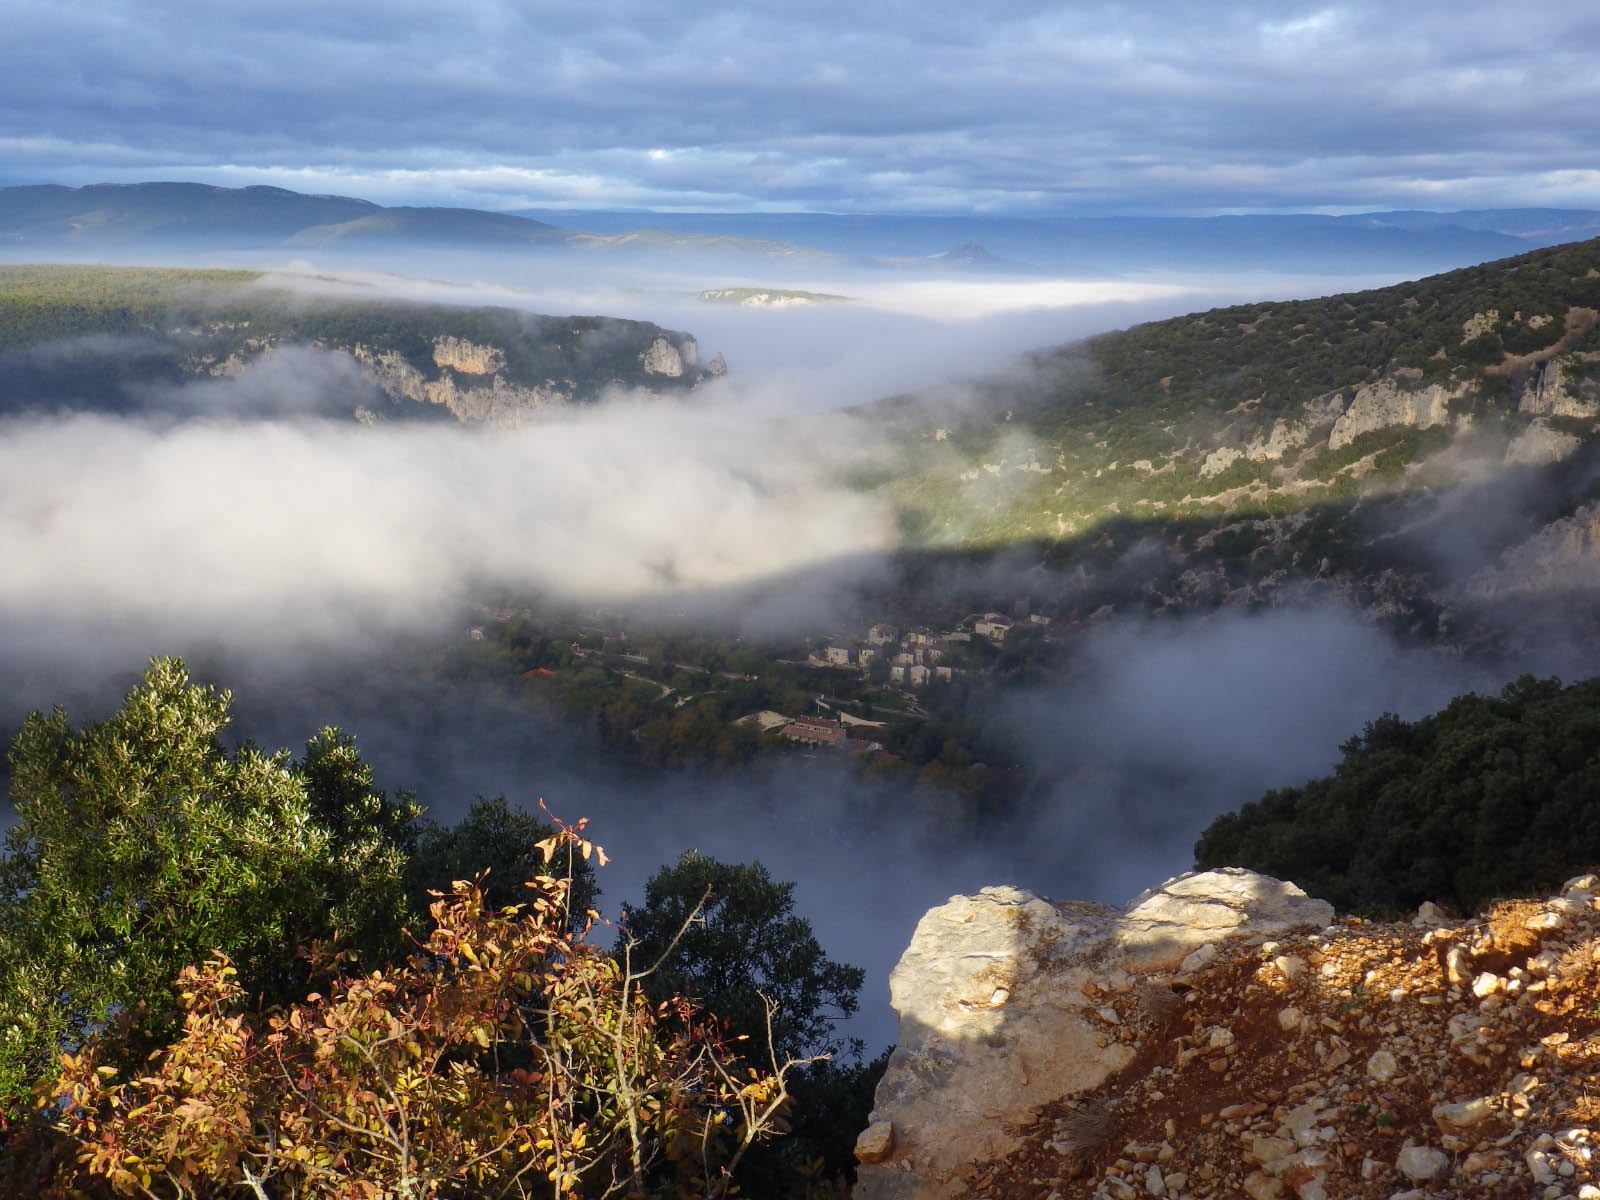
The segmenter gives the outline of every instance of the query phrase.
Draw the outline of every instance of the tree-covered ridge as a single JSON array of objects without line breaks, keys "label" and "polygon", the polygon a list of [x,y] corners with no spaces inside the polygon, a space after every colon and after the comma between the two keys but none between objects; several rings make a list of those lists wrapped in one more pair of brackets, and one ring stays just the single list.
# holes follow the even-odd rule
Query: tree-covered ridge
[{"label": "tree-covered ridge", "polygon": [[[654,390],[691,387],[706,375],[696,363],[692,337],[646,322],[595,316],[549,316],[503,307],[474,307],[305,291],[265,272],[52,266],[0,266],[0,404],[48,399],[57,392],[82,401],[134,381],[177,383],[206,374],[231,373],[270,349],[294,344],[355,353],[374,363],[387,388],[418,392],[428,383],[447,379],[468,386],[501,385],[558,392],[566,399],[593,400],[611,386],[646,386]],[[646,357],[662,341],[684,360],[677,374],[646,365]],[[71,355],[49,354],[49,344],[70,340]]]},{"label": "tree-covered ridge", "polygon": [[60,338],[97,333],[127,334],[166,328],[172,316],[189,308],[200,312],[229,289],[242,287],[260,280],[262,272],[236,270],[37,265],[0,265],[0,351]]},{"label": "tree-covered ridge", "polygon": [[[1384,288],[1317,299],[1239,305],[1147,324],[1091,340],[1088,349],[1107,380],[1107,401],[1120,407],[1163,398],[1210,404],[1225,409],[1244,402],[1279,415],[1318,394],[1370,382],[1399,370],[1415,371],[1418,382],[1460,376],[1482,379],[1492,371],[1506,372],[1508,359],[1581,344],[1567,336],[1577,328],[1592,328],[1594,315],[1567,317],[1575,310],[1600,308],[1600,239],[1539,251]],[[1580,343],[1592,349],[1597,340],[1589,335]],[[1479,320],[1495,312],[1499,320]]]},{"label": "tree-covered ridge", "polygon": [[1463,695],[1439,712],[1411,723],[1385,714],[1343,745],[1343,757],[1332,775],[1275,791],[1210,824],[1195,846],[1199,867],[1242,866],[1290,880],[1346,911],[1379,915],[1410,909],[1427,900],[1447,902],[1469,913],[1489,899],[1545,892],[1600,860],[1600,679],[1563,687],[1558,681],[1524,677],[1494,696]]}]

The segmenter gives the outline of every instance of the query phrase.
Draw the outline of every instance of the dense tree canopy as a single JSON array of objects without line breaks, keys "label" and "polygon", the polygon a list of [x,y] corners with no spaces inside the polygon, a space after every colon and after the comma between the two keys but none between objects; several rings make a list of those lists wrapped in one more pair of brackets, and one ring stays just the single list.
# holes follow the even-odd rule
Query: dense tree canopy
[{"label": "dense tree canopy", "polygon": [[1600,679],[1564,687],[1557,681],[1523,677],[1496,696],[1463,695],[1438,713],[1411,723],[1386,714],[1342,746],[1343,758],[1331,776],[1275,791],[1212,823],[1195,846],[1199,866],[1239,865],[1286,878],[1348,912],[1381,913],[1410,909],[1425,900],[1443,901],[1469,912],[1493,897],[1532,893],[1557,886],[1567,877],[1600,863]]}]

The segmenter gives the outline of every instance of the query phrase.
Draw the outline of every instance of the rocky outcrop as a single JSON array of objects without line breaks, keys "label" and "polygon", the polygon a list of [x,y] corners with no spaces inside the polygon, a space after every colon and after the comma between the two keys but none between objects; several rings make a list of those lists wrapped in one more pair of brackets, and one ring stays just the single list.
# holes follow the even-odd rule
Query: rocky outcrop
[{"label": "rocky outcrop", "polygon": [[1407,386],[1407,381],[1391,376],[1359,388],[1345,411],[1334,423],[1329,435],[1329,450],[1338,450],[1365,433],[1397,426],[1426,429],[1450,421],[1449,404],[1467,394],[1468,384],[1451,388],[1438,383],[1417,387]]},{"label": "rocky outcrop", "polygon": [[1600,502],[1579,507],[1571,516],[1551,522],[1532,537],[1504,553],[1494,565],[1471,576],[1460,588],[1462,596],[1471,600],[1488,601],[1581,589],[1587,591],[1600,582]]},{"label": "rocky outcrop", "polygon": [[505,352],[501,348],[487,345],[479,345],[464,339],[446,335],[435,338],[433,345],[433,361],[439,368],[453,370],[464,374],[477,375],[492,374],[501,370],[506,364]]},{"label": "rocky outcrop", "polygon": [[1257,463],[1282,460],[1285,455],[1308,444],[1317,433],[1339,417],[1345,408],[1341,393],[1333,392],[1313,398],[1302,406],[1305,415],[1297,419],[1278,418],[1266,433],[1257,435],[1241,447],[1223,446],[1208,454],[1201,464],[1200,475],[1208,478],[1220,474],[1242,458]]},{"label": "rocky outcrop", "polygon": [[1521,412],[1545,416],[1563,416],[1589,419],[1600,417],[1600,353],[1574,353],[1555,356],[1529,374],[1524,384],[1518,407]]},{"label": "rocky outcrop", "polygon": [[682,377],[697,362],[697,349],[693,339],[685,338],[681,346],[676,345],[665,337],[656,337],[640,355],[639,362],[645,374],[676,378]]},{"label": "rocky outcrop", "polygon": [[1001,1160],[1016,1144],[1015,1129],[1043,1106],[1070,1095],[1092,1092],[1135,1061],[1151,1025],[1135,1010],[1148,987],[1153,1008],[1172,1002],[1171,983],[1210,961],[1228,938],[1268,936],[1328,924],[1333,910],[1294,887],[1249,872],[1229,870],[1179,877],[1121,910],[1093,904],[1055,904],[1014,888],[990,888],[972,897],[957,896],[925,915],[890,981],[891,1000],[900,1017],[900,1040],[877,1093],[872,1123],[859,1150],[864,1163],[856,1196],[882,1200],[970,1196],[969,1164]]},{"label": "rocky outcrop", "polygon": [[[550,382],[534,388],[510,384],[499,373],[484,382],[463,385],[452,370],[442,370],[438,378],[430,379],[401,354],[391,351],[376,351],[359,344],[351,351],[364,372],[382,392],[392,399],[443,406],[462,423],[515,427],[540,411],[566,404],[570,398],[566,391]],[[474,353],[488,348],[474,347],[464,354],[473,362],[492,362],[492,355]],[[472,345],[461,341],[456,348]],[[435,357],[440,353],[436,342]]]},{"label": "rocky outcrop", "polygon": [[1462,344],[1466,343],[1493,332],[1500,326],[1500,309],[1491,309],[1486,312],[1476,313],[1462,324]]},{"label": "rocky outcrop", "polygon": [[1581,443],[1577,436],[1558,430],[1541,418],[1537,418],[1509,442],[1505,454],[1505,462],[1516,465],[1542,465],[1560,461],[1568,457],[1577,450]]},{"label": "rocky outcrop", "polygon": [[[1600,1100],[1592,1094],[1600,1041],[1600,876],[1578,876],[1549,899],[1498,903],[1479,919],[1454,919],[1427,903],[1412,920],[1378,925],[1352,918],[1320,926],[1325,913],[1289,886],[1235,871],[1176,880],[1119,916],[1095,909],[1110,939],[1086,955],[1081,935],[1062,958],[1042,913],[1029,922],[1021,957],[1042,962],[1029,987],[1074,986],[1082,998],[1052,1002],[1067,1020],[1098,1022],[1095,1064],[1118,1059],[1097,1086],[1078,1087],[1087,1067],[1020,1119],[1004,1112],[982,1148],[957,1127],[911,1124],[940,1107],[929,1100],[913,1111],[881,1088],[856,1195],[910,1197],[979,1196],[992,1200],[1443,1200],[1448,1197],[1590,1200],[1600,1197]],[[1142,910],[1144,930],[1162,944],[1158,968],[1145,972],[1120,951]],[[984,912],[946,906],[928,915],[951,927],[987,926]],[[932,1086],[953,1095],[965,1080],[957,1058]],[[1196,947],[1172,968],[1168,934]],[[960,1149],[941,1155],[927,1149],[948,1136]],[[935,1174],[963,1151],[971,1157]],[[990,1054],[1011,1052],[1002,1038]]]}]

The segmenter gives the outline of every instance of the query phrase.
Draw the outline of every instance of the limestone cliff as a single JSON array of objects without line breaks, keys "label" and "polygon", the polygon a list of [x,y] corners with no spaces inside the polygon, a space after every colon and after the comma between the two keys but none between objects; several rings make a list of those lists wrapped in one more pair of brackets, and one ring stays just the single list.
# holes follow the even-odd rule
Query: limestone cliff
[{"label": "limestone cliff", "polygon": [[359,343],[350,351],[370,380],[389,398],[442,406],[460,422],[514,428],[536,413],[566,404],[571,398],[570,386],[564,387],[551,380],[537,386],[520,386],[509,382],[496,369],[503,365],[503,352],[494,347],[481,347],[444,338],[435,343],[434,359],[440,370],[436,378],[429,378],[400,353],[375,350]]},{"label": "limestone cliff", "polygon": [[1600,416],[1600,353],[1570,353],[1555,356],[1532,371],[1525,382],[1519,403],[1519,411],[1546,416],[1563,416],[1588,419]]},{"label": "limestone cliff", "polygon": [[1450,403],[1463,397],[1469,389],[1469,385],[1450,387],[1438,383],[1412,388],[1404,379],[1389,376],[1358,389],[1344,413],[1334,423],[1329,435],[1329,449],[1336,450],[1348,444],[1364,433],[1395,426],[1426,429],[1450,421]]},{"label": "limestone cliff", "polygon": [[1055,904],[1014,889],[987,889],[928,912],[890,981],[902,1032],[859,1147],[861,1200],[1160,1198],[1288,1200],[1502,1197],[1592,1200],[1600,1193],[1600,1102],[1590,1093],[1600,1048],[1600,877],[1578,877],[1549,900],[1503,903],[1479,919],[1452,920],[1427,904],[1414,920],[1383,925],[1342,918],[1292,885],[1236,869],[1180,877],[1118,911],[1097,905]]}]

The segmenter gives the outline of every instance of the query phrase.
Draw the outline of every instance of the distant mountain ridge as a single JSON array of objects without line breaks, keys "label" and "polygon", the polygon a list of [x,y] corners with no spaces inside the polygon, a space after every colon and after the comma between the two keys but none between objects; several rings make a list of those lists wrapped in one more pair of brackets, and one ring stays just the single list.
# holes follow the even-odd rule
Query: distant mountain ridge
[{"label": "distant mountain ridge", "polygon": [[1454,213],[1380,212],[1347,216],[1304,214],[1197,217],[1086,217],[908,216],[806,213],[654,213],[524,209],[524,214],[600,234],[636,227],[641,222],[686,235],[713,231],[797,242],[836,254],[902,260],[956,254],[963,245],[981,245],[988,255],[1041,269],[1122,273],[1155,270],[1312,270],[1340,273],[1406,271],[1429,273],[1515,255],[1534,248],[1600,236],[1600,211],[1508,208]]},{"label": "distant mountain ridge", "polygon": [[634,229],[615,234],[598,234],[559,228],[528,216],[452,207],[383,206],[360,198],[304,194],[269,186],[227,188],[180,181],[130,184],[97,184],[76,188],[43,184],[0,189],[0,249],[82,245],[87,248],[178,247],[243,250],[288,249],[363,249],[402,245],[469,249],[500,248],[582,253],[617,252],[643,256],[695,252],[703,255],[821,265],[835,262],[837,257],[798,246],[733,235],[706,236]]},{"label": "distant mountain ridge", "polygon": [[1476,210],[1453,213],[1402,211],[1339,216],[1311,214],[1203,217],[1068,217],[924,216],[806,213],[678,213],[560,210],[488,211],[450,207],[385,206],[355,197],[304,194],[272,186],[233,188],[179,182],[70,186],[40,185],[0,188],[0,251],[71,246],[90,248],[198,247],[207,249],[359,251],[401,246],[678,259],[690,256],[805,270],[872,269],[1115,275],[1156,271],[1199,272],[1257,270],[1341,273],[1432,273],[1600,234],[1600,211],[1549,209]]}]

